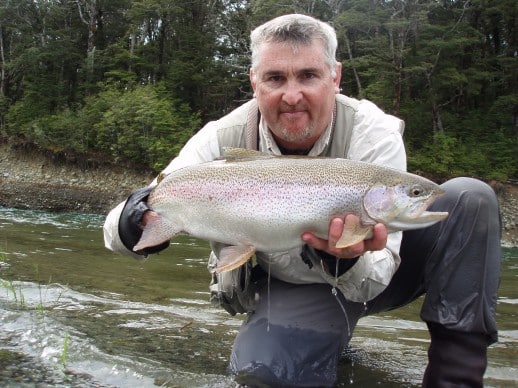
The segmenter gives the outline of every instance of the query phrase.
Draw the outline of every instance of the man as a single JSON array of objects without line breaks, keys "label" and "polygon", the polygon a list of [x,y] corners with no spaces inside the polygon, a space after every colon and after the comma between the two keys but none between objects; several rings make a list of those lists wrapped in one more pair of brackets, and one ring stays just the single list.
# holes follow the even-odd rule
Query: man
[{"label": "man", "polygon": [[[248,313],[232,349],[230,368],[237,382],[251,386],[332,386],[336,381],[337,362],[360,317],[403,306],[426,292],[421,314],[430,331],[429,363],[422,384],[429,387],[464,386],[482,386],[487,360],[486,347],[497,340],[495,310],[500,261],[500,221],[496,197],[488,186],[474,179],[458,178],[441,185],[447,192],[432,205],[431,210],[449,212],[449,218],[428,228],[402,233],[389,233],[381,223],[375,226],[373,237],[346,249],[334,248],[343,228],[359,222],[355,215],[347,215],[330,221],[328,240],[318,238],[308,230],[301,237],[302,248],[274,254],[256,253],[257,266],[252,269],[250,264],[232,272],[214,276],[211,288],[212,299],[232,313],[244,312]],[[212,160],[221,156],[225,147],[248,147],[274,154],[303,154],[355,159],[402,169],[406,169],[406,157],[402,139],[403,121],[384,113],[373,104],[364,100],[359,101],[339,94],[341,66],[335,59],[337,43],[335,32],[329,25],[304,15],[284,15],[259,27],[251,33],[252,62],[250,79],[254,92],[254,99],[217,121],[209,123],[194,136],[164,171],[169,172],[185,166]],[[108,215],[104,228],[106,246],[114,251],[130,253],[141,235],[148,208],[145,202],[152,185],[134,193]],[[214,266],[221,246],[215,242],[208,266]],[[167,248],[168,243],[139,253],[148,254]],[[271,275],[270,282],[265,282],[266,272]]]}]

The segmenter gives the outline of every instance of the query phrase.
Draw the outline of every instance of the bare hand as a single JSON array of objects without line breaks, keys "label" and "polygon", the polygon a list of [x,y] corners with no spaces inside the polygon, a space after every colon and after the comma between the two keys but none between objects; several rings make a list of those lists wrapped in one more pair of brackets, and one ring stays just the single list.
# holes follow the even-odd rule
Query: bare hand
[{"label": "bare hand", "polygon": [[357,257],[362,255],[367,251],[375,251],[384,249],[387,242],[387,230],[384,224],[379,223],[373,226],[372,237],[345,248],[337,248],[336,245],[342,234],[344,227],[348,229],[354,229],[350,226],[357,225],[361,222],[358,217],[352,214],[348,214],[343,219],[338,217],[332,219],[329,226],[328,236],[328,240],[319,238],[310,232],[303,233],[301,237],[305,243],[314,248],[326,252],[331,255],[344,259]]}]

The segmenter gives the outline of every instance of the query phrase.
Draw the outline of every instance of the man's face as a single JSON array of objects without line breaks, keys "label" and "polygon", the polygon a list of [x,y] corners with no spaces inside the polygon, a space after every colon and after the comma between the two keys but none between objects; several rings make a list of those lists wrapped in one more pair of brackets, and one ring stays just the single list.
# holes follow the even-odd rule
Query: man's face
[{"label": "man's face", "polygon": [[335,100],[335,94],[339,92],[341,64],[337,64],[335,77],[331,77],[331,70],[325,60],[323,45],[320,40],[314,40],[310,45],[300,45],[295,52],[291,44],[279,43],[265,43],[260,48],[259,62],[256,68],[256,72],[250,71],[251,82],[261,113],[274,137],[280,146],[290,149],[299,149],[310,148],[324,131],[330,123]]}]

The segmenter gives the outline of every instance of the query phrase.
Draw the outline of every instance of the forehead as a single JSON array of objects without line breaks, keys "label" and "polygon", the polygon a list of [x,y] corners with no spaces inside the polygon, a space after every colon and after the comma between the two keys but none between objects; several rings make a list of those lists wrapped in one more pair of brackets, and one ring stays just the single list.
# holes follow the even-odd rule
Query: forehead
[{"label": "forehead", "polygon": [[262,72],[276,70],[282,71],[287,66],[291,68],[295,67],[306,68],[325,68],[327,65],[323,43],[319,40],[313,40],[312,42],[304,44],[294,44],[290,42],[265,42],[260,46],[257,67],[257,71]]}]

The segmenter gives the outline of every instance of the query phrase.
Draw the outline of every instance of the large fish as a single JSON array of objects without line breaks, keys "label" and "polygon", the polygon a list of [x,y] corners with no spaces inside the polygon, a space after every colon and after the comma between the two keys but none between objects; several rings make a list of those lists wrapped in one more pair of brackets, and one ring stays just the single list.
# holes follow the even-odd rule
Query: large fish
[{"label": "large fish", "polygon": [[221,251],[216,272],[224,272],[240,266],[253,256],[256,251],[271,252],[285,251],[303,244],[301,234],[306,231],[314,232],[318,237],[326,238],[330,221],[333,217],[353,213],[359,217],[362,225],[355,230],[346,230],[338,242],[337,247],[348,247],[371,236],[373,225],[380,222],[386,225],[389,232],[426,227],[444,219],[449,213],[426,211],[427,207],[444,192],[438,185],[422,177],[402,171],[368,163],[342,159],[284,156],[280,157],[237,149],[229,149],[226,154],[226,159],[191,166],[173,172],[164,177],[149,195],[148,205],[152,211],[150,220],[144,228],[141,239],[134,248],[135,251],[162,243],[181,233],[207,240],[229,244]]}]

